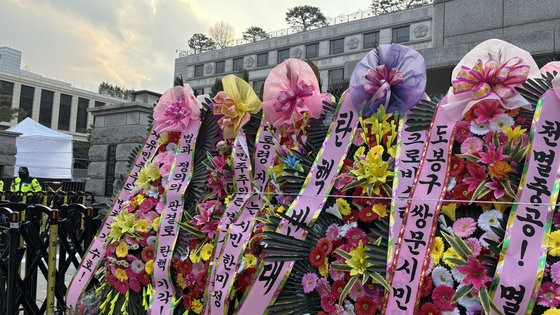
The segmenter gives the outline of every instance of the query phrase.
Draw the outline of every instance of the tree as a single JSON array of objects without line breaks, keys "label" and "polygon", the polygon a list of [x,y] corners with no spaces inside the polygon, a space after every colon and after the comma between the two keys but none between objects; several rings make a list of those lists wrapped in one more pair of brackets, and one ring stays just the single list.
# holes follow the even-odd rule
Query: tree
[{"label": "tree", "polygon": [[327,26],[328,24],[327,20],[319,8],[313,6],[305,5],[303,6],[297,6],[292,8],[287,11],[285,19],[291,26],[300,30],[305,31],[313,27],[318,27]]},{"label": "tree", "polygon": [[223,21],[218,21],[214,26],[210,28],[209,33],[211,38],[216,42],[217,46],[221,49],[233,45],[234,41],[234,30],[232,25],[227,22]]},{"label": "tree", "polygon": [[0,105],[0,121],[4,122],[8,122],[15,118],[21,117],[22,118],[26,116],[27,112],[24,110],[20,108],[13,108],[10,106],[6,106],[2,105],[1,107]]},{"label": "tree", "polygon": [[373,0],[370,6],[371,8],[377,15],[410,9],[416,6],[429,4],[433,3],[433,0]]},{"label": "tree", "polygon": [[99,86],[98,89],[98,93],[100,94],[131,101],[132,99],[132,93],[134,93],[134,90],[130,89],[125,89],[124,87],[120,87],[106,82],[102,82]]},{"label": "tree", "polygon": [[201,33],[195,33],[188,41],[188,46],[192,49],[193,49],[195,53],[200,53],[206,51],[212,50],[216,48],[216,44],[212,39]]},{"label": "tree", "polygon": [[256,42],[257,40],[268,39],[270,36],[261,28],[257,26],[251,26],[244,32],[243,33],[243,39],[246,40],[251,40],[251,42]]}]

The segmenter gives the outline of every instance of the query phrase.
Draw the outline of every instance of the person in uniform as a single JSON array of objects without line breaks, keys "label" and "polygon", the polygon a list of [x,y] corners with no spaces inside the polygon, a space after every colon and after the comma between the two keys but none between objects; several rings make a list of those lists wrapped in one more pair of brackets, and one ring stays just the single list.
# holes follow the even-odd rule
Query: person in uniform
[{"label": "person in uniform", "polygon": [[37,179],[29,176],[29,171],[27,167],[23,166],[18,169],[18,176],[12,182],[10,186],[10,192],[20,192],[24,193],[29,192],[37,192],[42,191],[42,187]]}]

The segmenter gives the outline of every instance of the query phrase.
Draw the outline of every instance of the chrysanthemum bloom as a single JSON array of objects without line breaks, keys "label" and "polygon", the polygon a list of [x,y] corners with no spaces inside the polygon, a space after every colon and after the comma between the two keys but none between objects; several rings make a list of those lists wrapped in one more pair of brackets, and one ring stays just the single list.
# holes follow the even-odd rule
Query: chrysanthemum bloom
[{"label": "chrysanthemum bloom", "polygon": [[473,218],[468,217],[466,218],[462,218],[455,221],[453,225],[453,232],[459,236],[459,237],[464,238],[468,237],[472,235],[476,229],[476,223]]},{"label": "chrysanthemum bloom", "polygon": [[449,286],[445,285],[441,285],[433,289],[432,295],[432,299],[435,305],[442,311],[453,311],[457,303],[451,303],[451,300],[455,292],[453,288]]},{"label": "chrysanthemum bloom", "polygon": [[547,307],[558,307],[560,304],[560,286],[557,285],[551,282],[543,282],[540,287],[537,298],[537,304]]},{"label": "chrysanthemum bloom", "polygon": [[316,274],[311,272],[312,273],[307,273],[302,277],[302,281],[303,291],[306,293],[311,293],[315,288],[316,287],[318,278]]},{"label": "chrysanthemum bloom", "polygon": [[483,230],[487,232],[492,232],[491,227],[498,227],[500,223],[498,222],[503,218],[503,214],[500,211],[496,210],[490,210],[481,214],[478,219],[478,226]]},{"label": "chrysanthemum bloom", "polygon": [[354,305],[354,309],[356,313],[356,315],[365,315],[376,314],[377,311],[373,301],[374,300],[369,297],[365,296],[362,296],[358,297],[355,304]]}]

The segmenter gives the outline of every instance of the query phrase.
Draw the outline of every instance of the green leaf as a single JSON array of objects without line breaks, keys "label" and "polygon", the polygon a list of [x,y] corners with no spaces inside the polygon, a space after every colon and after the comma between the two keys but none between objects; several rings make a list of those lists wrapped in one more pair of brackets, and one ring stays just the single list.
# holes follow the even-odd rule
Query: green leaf
[{"label": "green leaf", "polygon": [[342,191],[346,191],[350,189],[355,188],[364,184],[367,183],[367,180],[363,179],[361,180],[357,180],[345,186],[342,190]]},{"label": "green leaf", "polygon": [[359,275],[355,275],[348,281],[341,294],[339,298],[339,305],[343,305],[343,302],[346,297],[352,288],[355,284],[358,279]]},{"label": "green leaf", "polygon": [[468,154],[457,154],[456,156],[467,159],[467,160],[472,162],[476,164],[480,158],[474,155]]},{"label": "green leaf", "polygon": [[388,291],[390,291],[390,287],[385,277],[384,277],[380,274],[377,272],[375,272],[371,274],[371,276],[374,280],[380,284]]},{"label": "green leaf", "polygon": [[487,179],[480,183],[473,193],[473,195],[471,199],[471,202],[476,201],[485,189],[486,189],[490,190],[484,186],[491,181]]},{"label": "green leaf", "polygon": [[501,180],[500,183],[504,189],[508,196],[512,197],[516,202],[518,198],[516,194],[513,190],[511,186],[511,183],[507,180]]},{"label": "green leaf", "polygon": [[444,232],[442,232],[442,235],[447,242],[465,261],[465,264],[468,256],[468,252],[466,251],[459,245],[454,237]]},{"label": "green leaf", "polygon": [[478,295],[485,314],[490,314],[490,307],[491,309],[490,302],[490,297],[486,288],[486,287],[483,286],[479,292]]},{"label": "green leaf", "polygon": [[207,235],[201,232],[193,226],[186,222],[177,222],[178,226],[191,234],[197,238],[203,238]]},{"label": "green leaf", "polygon": [[330,266],[334,269],[340,271],[348,272],[352,270],[353,269],[349,266],[345,264],[332,263]]},{"label": "green leaf", "polygon": [[455,234],[451,236],[454,237],[457,244],[461,247],[463,251],[467,253],[467,256],[474,256],[474,254],[470,248],[465,242],[463,239],[458,236],[458,235]]},{"label": "green leaf", "polygon": [[467,263],[467,261],[463,259],[450,257],[446,257],[448,258],[443,258],[444,261],[447,262],[458,265],[466,265]]},{"label": "green leaf", "polygon": [[339,248],[337,248],[334,252],[334,253],[339,255],[344,258],[344,259],[349,260],[351,259],[351,255],[347,252]]},{"label": "green leaf", "polygon": [[468,294],[473,291],[473,286],[471,285],[467,285],[469,286],[463,286],[457,290],[452,298],[451,303],[452,304],[456,302],[462,297]]}]

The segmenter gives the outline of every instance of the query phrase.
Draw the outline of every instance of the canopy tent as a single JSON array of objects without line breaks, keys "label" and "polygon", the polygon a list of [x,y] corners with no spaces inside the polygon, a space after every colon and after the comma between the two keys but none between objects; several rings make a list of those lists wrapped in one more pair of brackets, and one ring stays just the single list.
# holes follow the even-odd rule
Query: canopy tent
[{"label": "canopy tent", "polygon": [[73,136],[53,130],[44,126],[30,118],[26,118],[18,124],[8,129],[10,131],[21,133],[16,142],[17,151],[16,158],[15,176],[17,176],[17,171],[20,166],[25,166],[29,168],[30,176],[39,178],[60,179],[72,179],[73,146],[72,142]]}]

